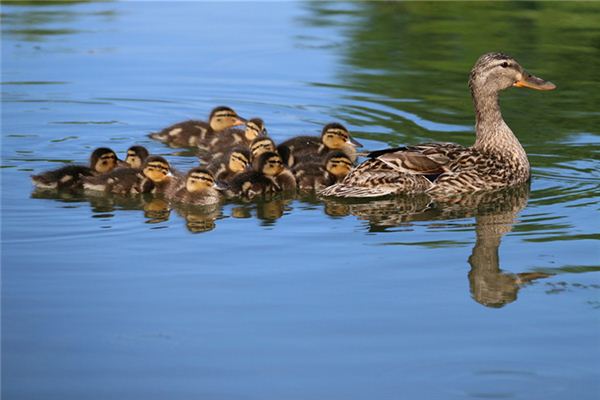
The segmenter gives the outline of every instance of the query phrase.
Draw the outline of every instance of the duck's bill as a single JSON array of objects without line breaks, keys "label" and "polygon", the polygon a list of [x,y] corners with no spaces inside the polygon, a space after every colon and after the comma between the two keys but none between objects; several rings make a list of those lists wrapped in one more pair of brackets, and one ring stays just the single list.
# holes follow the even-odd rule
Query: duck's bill
[{"label": "duck's bill", "polygon": [[514,83],[513,86],[518,87],[525,87],[538,90],[546,91],[555,89],[556,85],[549,81],[546,81],[540,78],[524,72],[522,78]]},{"label": "duck's bill", "polygon": [[355,147],[361,148],[364,146],[361,143],[352,138],[349,138],[347,143],[348,143]]},{"label": "duck's bill", "polygon": [[243,118],[238,116],[235,121],[234,126],[245,125],[247,122],[247,120]]}]

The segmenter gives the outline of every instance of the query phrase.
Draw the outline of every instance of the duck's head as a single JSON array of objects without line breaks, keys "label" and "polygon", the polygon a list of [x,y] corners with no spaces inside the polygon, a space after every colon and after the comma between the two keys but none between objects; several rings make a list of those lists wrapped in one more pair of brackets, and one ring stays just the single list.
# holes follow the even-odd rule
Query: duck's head
[{"label": "duck's head", "polygon": [[328,172],[335,176],[338,180],[344,178],[351,170],[353,165],[352,161],[349,156],[339,150],[328,155],[325,161],[325,167]]},{"label": "duck's head", "polygon": [[362,144],[352,138],[349,132],[346,127],[339,123],[329,123],[322,129],[321,139],[323,143],[327,148],[332,149],[341,149],[348,146],[355,147],[362,147]]},{"label": "duck's head", "polygon": [[209,121],[210,127],[215,131],[220,131],[234,126],[246,124],[246,120],[237,115],[237,114],[232,108],[224,106],[220,106],[213,109],[210,114]]},{"label": "duck's head", "polygon": [[498,92],[512,86],[517,87],[525,87],[538,90],[552,90],[557,87],[552,83],[530,74],[513,58],[503,53],[488,53],[481,56],[477,61],[471,71],[469,81],[469,85],[472,91]]},{"label": "duck's head", "polygon": [[101,147],[103,148],[98,148],[93,151],[90,158],[90,167],[94,170],[99,173],[105,173],[110,171],[116,167],[118,159],[116,153],[112,149]]},{"label": "duck's head", "polygon": [[146,160],[143,167],[143,174],[154,183],[160,183],[172,177],[173,176],[170,170],[170,166],[167,160],[160,156],[149,156]]},{"label": "duck's head", "polygon": [[284,164],[281,158],[278,153],[269,151],[261,154],[257,161],[257,170],[261,172],[267,176],[276,176],[280,174],[284,169]]},{"label": "duck's head", "polygon": [[267,137],[258,137],[252,141],[250,145],[251,155],[253,159],[257,159],[260,155],[266,152],[276,152],[276,147],[274,142],[271,138]]},{"label": "duck's head", "polygon": [[228,161],[228,169],[233,172],[236,173],[246,170],[250,162],[250,151],[244,148],[234,148],[229,152]]},{"label": "duck's head", "polygon": [[260,136],[267,136],[267,131],[264,125],[264,121],[259,118],[252,118],[246,122],[245,136],[248,141],[251,141],[255,139]]},{"label": "duck's head", "polygon": [[187,173],[186,180],[186,189],[191,193],[195,193],[203,191],[207,189],[216,187],[215,180],[213,176],[207,169],[201,167],[197,167],[192,169]]},{"label": "duck's head", "polygon": [[144,162],[149,155],[148,151],[145,147],[136,145],[131,147],[127,150],[127,154],[125,160],[126,163],[132,168],[141,169]]}]

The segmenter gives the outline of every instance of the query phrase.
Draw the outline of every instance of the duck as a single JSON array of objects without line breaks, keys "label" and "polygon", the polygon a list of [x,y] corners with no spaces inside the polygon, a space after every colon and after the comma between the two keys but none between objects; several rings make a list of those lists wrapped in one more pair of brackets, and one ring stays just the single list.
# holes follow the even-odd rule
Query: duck
[{"label": "duck", "polygon": [[466,147],[453,143],[429,143],[379,150],[367,154],[367,160],[352,169],[342,181],[318,192],[322,197],[374,197],[425,192],[435,199],[480,191],[496,190],[521,184],[530,180],[531,171],[526,152],[513,132],[502,118],[498,98],[500,92],[511,87],[528,88],[544,91],[555,90],[556,85],[528,73],[514,58],[503,53],[494,52],[482,55],[475,63],[469,75],[469,85],[476,115],[475,133],[477,138],[472,146]]},{"label": "duck", "polygon": [[323,160],[318,159],[308,160],[304,162],[296,163],[292,169],[297,185],[300,190],[319,190],[341,181],[350,171],[353,166],[352,160],[346,153],[339,151],[335,151],[328,154],[328,156]]},{"label": "duck", "polygon": [[277,147],[274,141],[269,137],[258,137],[252,141],[249,147],[251,154],[251,161],[259,158],[263,153],[268,152],[277,152]]},{"label": "duck", "polygon": [[188,171],[185,180],[185,185],[173,192],[168,194],[168,199],[173,202],[181,203],[185,204],[203,206],[219,203],[221,197],[217,189],[217,185],[214,176],[207,168],[199,167],[195,167]]},{"label": "duck", "polygon": [[259,195],[268,195],[279,192],[294,192],[296,187],[296,182],[294,177],[290,170],[286,167],[278,153],[274,152],[265,152],[258,157],[253,164],[253,169],[238,175],[232,179],[226,192],[229,197],[238,197],[253,198]]},{"label": "duck", "polygon": [[125,164],[127,164],[122,166],[127,166],[132,168],[141,169],[143,165],[145,160],[149,155],[149,151],[143,146],[135,145],[130,147],[127,151],[125,160]]},{"label": "duck", "polygon": [[299,136],[286,140],[276,148],[286,164],[291,167],[307,158],[322,157],[326,157],[330,151],[342,151],[348,155],[353,163],[357,158],[357,154],[356,147],[363,147],[359,142],[352,138],[347,128],[340,123],[335,122],[327,124],[323,127],[320,137],[312,136]]},{"label": "duck", "polygon": [[121,167],[100,175],[83,178],[83,189],[91,191],[97,191],[122,195],[146,193],[165,193],[176,190],[181,179],[181,177],[174,173],[170,165],[166,159],[160,156],[156,156],[152,155],[147,157],[141,168]]},{"label": "duck", "polygon": [[253,140],[259,137],[267,136],[267,132],[263,120],[259,118],[251,118],[246,122],[246,126],[244,130],[237,128],[229,128],[222,131],[211,141],[207,143],[198,143],[198,157],[206,161],[210,162],[225,155],[233,146],[242,146],[249,147]]},{"label": "duck", "polygon": [[228,182],[238,174],[247,170],[250,164],[251,154],[248,148],[241,146],[236,146],[228,151],[225,155],[211,162],[208,166],[208,170],[212,172],[216,180],[222,182]]},{"label": "duck", "polygon": [[246,120],[238,115],[232,108],[225,106],[218,106],[211,111],[208,122],[199,120],[190,120],[178,123],[165,128],[159,132],[149,134],[150,138],[160,141],[174,148],[189,147],[196,147],[200,145],[206,145],[216,138],[220,132],[232,127],[245,124]]},{"label": "duck", "polygon": [[108,172],[115,168],[118,164],[119,160],[116,154],[111,148],[101,147],[96,149],[92,152],[90,157],[89,166],[79,165],[67,165],[57,169],[44,172],[40,174],[31,176],[32,181],[35,186],[40,189],[56,189],[60,190],[81,188],[84,177],[89,177]]}]

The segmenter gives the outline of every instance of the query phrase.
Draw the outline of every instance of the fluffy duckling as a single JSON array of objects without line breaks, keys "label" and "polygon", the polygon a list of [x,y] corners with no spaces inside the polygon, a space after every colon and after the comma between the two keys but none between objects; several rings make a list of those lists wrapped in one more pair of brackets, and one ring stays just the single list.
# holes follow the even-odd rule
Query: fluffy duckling
[{"label": "fluffy duckling", "polygon": [[185,179],[185,185],[167,196],[171,201],[193,205],[209,205],[217,203],[220,201],[220,195],[216,188],[217,187],[214,176],[207,168],[197,167],[189,171]]},{"label": "fluffy duckling", "polygon": [[55,170],[47,171],[41,174],[32,176],[31,178],[35,186],[42,189],[71,189],[80,188],[84,177],[89,177],[108,172],[117,167],[118,159],[116,153],[111,149],[102,147],[95,149],[90,156],[90,166],[74,165],[68,165]]},{"label": "fluffy duckling", "polygon": [[294,191],[296,187],[296,182],[292,173],[285,166],[280,156],[274,152],[266,152],[261,154],[254,164],[255,168],[252,170],[238,175],[231,180],[227,194],[231,196],[240,196],[252,198],[258,195],[264,195],[282,191],[287,192]]},{"label": "fluffy duckling", "polygon": [[98,191],[123,195],[129,194],[148,193],[164,193],[169,190],[174,190],[177,184],[178,178],[171,172],[171,168],[167,160],[159,156],[148,156],[141,169],[128,167],[118,168],[101,175],[84,178],[83,188],[87,190]]},{"label": "fluffy duckling", "polygon": [[167,144],[172,147],[194,147],[207,144],[217,137],[220,132],[234,126],[245,124],[245,120],[237,115],[235,111],[229,107],[224,106],[220,106],[213,109],[210,114],[208,122],[197,120],[190,120],[178,123],[168,127],[159,132],[152,133],[148,136]]},{"label": "fluffy duckling", "polygon": [[209,164],[208,168],[213,174],[217,181],[228,182],[235,176],[247,170],[250,164],[251,153],[249,149],[239,146],[241,147],[235,147],[227,152],[227,154],[215,160]]},{"label": "fluffy duckling", "polygon": [[297,182],[298,188],[302,190],[319,190],[329,186],[342,180],[350,171],[353,166],[351,158],[343,152],[339,151],[329,153],[324,161],[317,159],[295,164],[292,170]]},{"label": "fluffy duckling", "polygon": [[210,162],[225,155],[233,146],[250,146],[253,140],[259,137],[263,137],[267,135],[267,131],[261,118],[252,118],[246,122],[246,127],[244,130],[237,128],[229,128],[221,132],[208,143],[200,143],[198,146],[199,150],[198,157]]},{"label": "fluffy duckling", "polygon": [[258,137],[252,141],[250,145],[251,157],[252,160],[258,159],[260,155],[266,152],[277,152],[276,144],[271,138],[267,137]]},{"label": "fluffy duckling", "polygon": [[141,169],[146,159],[149,155],[149,151],[145,147],[136,145],[130,147],[127,151],[127,156],[126,154],[125,162],[129,167],[137,169]]},{"label": "fluffy duckling", "polygon": [[305,136],[300,136],[292,138],[280,144],[277,148],[279,153],[287,165],[291,167],[307,158],[320,157],[325,157],[329,152],[338,150],[344,152],[351,158],[353,163],[357,157],[356,147],[362,147],[361,144],[352,138],[348,130],[341,123],[329,123],[322,130],[321,137]]}]

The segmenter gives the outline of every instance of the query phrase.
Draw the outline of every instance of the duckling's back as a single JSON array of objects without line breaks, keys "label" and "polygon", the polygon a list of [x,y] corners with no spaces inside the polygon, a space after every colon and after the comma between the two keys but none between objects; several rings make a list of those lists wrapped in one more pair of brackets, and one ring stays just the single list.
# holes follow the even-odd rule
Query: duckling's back
[{"label": "duckling's back", "polygon": [[48,171],[32,176],[31,179],[35,186],[42,189],[70,189],[81,188],[83,178],[92,176],[96,174],[90,167],[79,165],[68,165],[57,169]]}]

